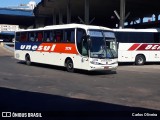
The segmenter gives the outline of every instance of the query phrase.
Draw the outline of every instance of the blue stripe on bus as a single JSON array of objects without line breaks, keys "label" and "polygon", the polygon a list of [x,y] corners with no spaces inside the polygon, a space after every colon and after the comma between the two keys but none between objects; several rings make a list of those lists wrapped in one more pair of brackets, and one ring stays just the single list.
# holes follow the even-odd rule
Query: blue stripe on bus
[{"label": "blue stripe on bus", "polygon": [[17,43],[19,42],[15,43],[15,50],[23,50],[32,51],[36,51],[36,50],[41,43],[34,43],[36,42],[32,43],[28,43],[30,42],[26,43],[28,42],[24,43],[26,42],[22,43]]}]

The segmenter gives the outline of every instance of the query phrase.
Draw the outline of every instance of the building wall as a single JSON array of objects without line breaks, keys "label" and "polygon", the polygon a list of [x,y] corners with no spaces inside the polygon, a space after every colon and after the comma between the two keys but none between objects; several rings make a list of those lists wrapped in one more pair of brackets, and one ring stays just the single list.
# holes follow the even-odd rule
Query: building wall
[{"label": "building wall", "polygon": [[0,24],[0,31],[16,31],[20,28],[19,27],[18,25],[10,25],[4,24]]}]

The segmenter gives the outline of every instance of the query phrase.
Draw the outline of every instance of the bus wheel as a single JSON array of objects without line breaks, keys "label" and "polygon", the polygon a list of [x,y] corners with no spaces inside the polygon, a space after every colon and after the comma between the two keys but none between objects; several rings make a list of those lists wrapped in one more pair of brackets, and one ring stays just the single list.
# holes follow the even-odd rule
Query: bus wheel
[{"label": "bus wheel", "polygon": [[31,62],[29,54],[28,53],[25,57],[26,66],[27,65],[31,65]]},{"label": "bus wheel", "polygon": [[135,60],[135,64],[138,65],[144,65],[145,61],[145,57],[142,55],[137,55]]},{"label": "bus wheel", "polygon": [[66,68],[68,72],[74,72],[74,67],[73,63],[71,59],[68,59],[66,63]]}]

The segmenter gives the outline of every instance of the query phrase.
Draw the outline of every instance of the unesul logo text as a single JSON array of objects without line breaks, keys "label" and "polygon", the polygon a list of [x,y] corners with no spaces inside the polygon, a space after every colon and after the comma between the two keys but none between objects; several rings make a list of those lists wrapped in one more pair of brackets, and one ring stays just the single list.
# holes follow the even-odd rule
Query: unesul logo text
[{"label": "unesul logo text", "polygon": [[26,50],[39,51],[54,51],[54,50],[56,46],[55,44],[51,45],[38,45],[40,46],[36,45],[31,46],[33,45],[21,45],[20,48],[22,50]]}]

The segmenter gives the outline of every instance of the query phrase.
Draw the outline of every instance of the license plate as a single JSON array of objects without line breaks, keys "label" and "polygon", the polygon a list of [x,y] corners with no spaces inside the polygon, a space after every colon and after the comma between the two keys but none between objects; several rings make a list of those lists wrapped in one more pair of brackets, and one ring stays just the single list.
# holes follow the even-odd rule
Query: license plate
[{"label": "license plate", "polygon": [[109,67],[107,66],[103,68],[106,70],[108,70]]}]

